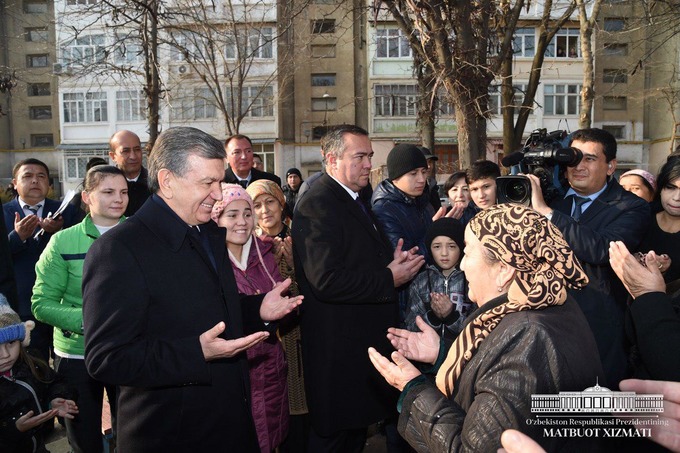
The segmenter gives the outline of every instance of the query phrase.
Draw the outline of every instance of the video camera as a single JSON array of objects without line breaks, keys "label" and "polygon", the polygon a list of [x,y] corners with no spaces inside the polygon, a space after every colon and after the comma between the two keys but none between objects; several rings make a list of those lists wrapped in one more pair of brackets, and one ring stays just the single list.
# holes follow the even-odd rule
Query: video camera
[{"label": "video camera", "polygon": [[570,141],[566,131],[559,130],[548,133],[546,129],[536,129],[531,133],[522,150],[514,152],[504,157],[501,162],[504,167],[513,167],[512,176],[503,176],[496,179],[497,189],[497,203],[511,202],[531,206],[531,183],[526,176],[518,175],[516,173],[532,174],[537,176],[540,180],[543,197],[547,204],[558,197],[564,196],[568,187],[568,183],[565,178],[565,167],[574,167],[579,164],[583,156],[582,152],[576,148],[565,146]]}]

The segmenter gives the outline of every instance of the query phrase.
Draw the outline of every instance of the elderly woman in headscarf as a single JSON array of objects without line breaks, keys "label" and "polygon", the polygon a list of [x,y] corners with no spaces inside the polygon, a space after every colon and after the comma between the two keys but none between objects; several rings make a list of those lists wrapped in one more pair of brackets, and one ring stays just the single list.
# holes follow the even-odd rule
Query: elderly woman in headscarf
[{"label": "elderly woman in headscarf", "polygon": [[[542,426],[530,425],[532,394],[557,394],[561,391],[581,391],[603,381],[603,373],[595,342],[586,320],[575,301],[567,295],[567,288],[582,288],[589,280],[559,231],[545,217],[528,207],[503,203],[480,212],[469,222],[465,232],[465,255],[461,265],[469,284],[469,298],[480,307],[469,315],[461,333],[447,351],[433,329],[419,318],[418,325],[422,332],[412,332],[391,328],[387,336],[397,350],[391,354],[392,362],[369,347],[370,360],[387,381],[402,392],[399,402],[399,432],[417,450],[423,452],[465,451],[476,452],[496,451],[500,446],[500,436],[505,429],[513,428],[530,435],[550,451],[574,448],[579,439],[549,438],[542,435]],[[431,379],[422,373],[407,358],[431,364],[437,378]]]},{"label": "elderly woman in headscarf", "polygon": [[[289,227],[285,222],[286,203],[283,191],[275,182],[267,180],[256,180],[245,189],[252,199],[254,213],[256,217],[258,237],[263,240],[272,242],[279,272],[283,278],[290,278],[292,282],[290,288],[290,295],[298,295],[299,291],[295,278],[292,247],[292,240]],[[289,408],[291,417],[290,424],[289,436],[284,445],[287,451],[305,451],[308,436],[306,419],[308,412],[304,387],[302,364],[301,340],[299,322],[299,311],[295,310],[281,320],[279,324],[279,333],[288,363],[288,386]]]}]

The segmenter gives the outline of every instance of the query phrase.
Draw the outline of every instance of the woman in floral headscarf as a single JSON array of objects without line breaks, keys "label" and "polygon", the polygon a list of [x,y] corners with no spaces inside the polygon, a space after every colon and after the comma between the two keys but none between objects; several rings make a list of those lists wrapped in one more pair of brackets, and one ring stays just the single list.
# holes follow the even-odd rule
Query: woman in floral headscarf
[{"label": "woman in floral headscarf", "polygon": [[[504,203],[482,211],[470,221],[465,232],[465,255],[461,265],[469,284],[469,298],[480,306],[468,318],[462,332],[448,349],[441,344],[436,332],[420,319],[418,325],[422,331],[417,333],[391,328],[387,336],[398,351],[392,353],[392,362],[370,347],[369,356],[375,366],[390,384],[401,390],[399,432],[417,451],[440,452],[448,451],[495,452],[500,446],[500,436],[505,429],[514,428],[526,433],[552,451],[575,448],[579,439],[543,438],[542,427],[530,423],[532,394],[556,394],[562,391],[581,391],[602,381],[603,373],[593,336],[579,307],[567,294],[567,288],[582,288],[589,280],[559,231],[546,218],[528,207]],[[433,364],[437,379],[430,379],[409,362],[407,358]]]}]

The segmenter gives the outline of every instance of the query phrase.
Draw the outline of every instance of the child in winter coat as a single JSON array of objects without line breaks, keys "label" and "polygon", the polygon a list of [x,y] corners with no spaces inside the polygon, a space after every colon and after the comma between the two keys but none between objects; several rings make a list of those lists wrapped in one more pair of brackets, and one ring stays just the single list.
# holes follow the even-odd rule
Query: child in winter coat
[{"label": "child in winter coat", "polygon": [[56,416],[72,419],[74,414],[78,414],[78,409],[67,388],[57,380],[56,374],[43,362],[33,358],[25,351],[30,341],[29,333],[35,324],[31,321],[22,323],[19,317],[9,306],[0,305],[0,451],[10,453],[47,452],[42,434],[44,422],[51,420]]},{"label": "child in winter coat", "polygon": [[442,336],[448,338],[453,339],[460,333],[466,317],[475,307],[467,298],[467,286],[464,273],[458,267],[462,257],[464,245],[464,228],[458,220],[451,218],[442,218],[437,220],[429,227],[425,237],[425,242],[435,264],[429,266],[414,279],[410,286],[407,314],[405,324],[407,329],[413,331],[420,331],[416,324],[416,317],[419,316]]}]

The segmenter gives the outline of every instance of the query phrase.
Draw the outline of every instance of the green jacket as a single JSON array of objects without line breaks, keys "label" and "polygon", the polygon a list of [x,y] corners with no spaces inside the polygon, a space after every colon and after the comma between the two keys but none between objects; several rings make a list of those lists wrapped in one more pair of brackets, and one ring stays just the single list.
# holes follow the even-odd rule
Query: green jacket
[{"label": "green jacket", "polygon": [[[56,233],[51,239],[36,265],[36,279],[31,300],[33,314],[37,320],[54,326],[54,348],[65,353],[75,355],[84,355],[84,347],[81,285],[85,255],[94,241],[101,235],[88,214],[81,223]],[[119,224],[126,218],[122,216]]]}]

